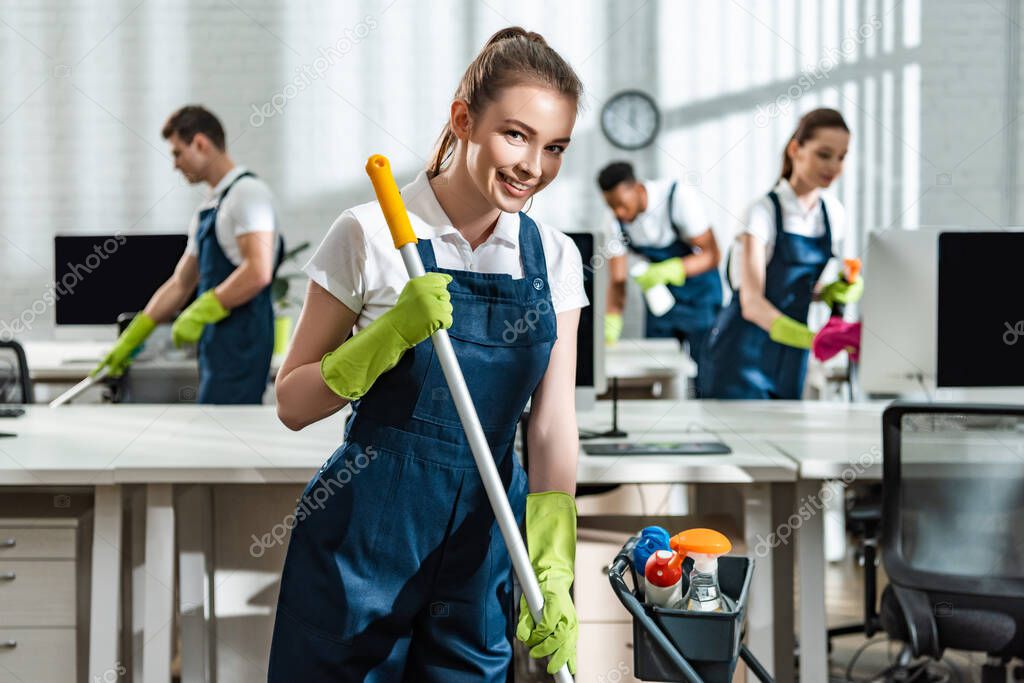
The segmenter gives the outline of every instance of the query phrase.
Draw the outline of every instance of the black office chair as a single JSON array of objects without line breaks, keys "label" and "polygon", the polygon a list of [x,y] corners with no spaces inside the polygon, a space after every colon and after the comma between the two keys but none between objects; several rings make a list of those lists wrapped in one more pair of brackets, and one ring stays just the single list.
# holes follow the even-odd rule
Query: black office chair
[{"label": "black office chair", "polygon": [[6,341],[0,340],[0,404],[8,404],[13,403],[30,404],[34,402],[34,392],[25,351],[21,344],[13,340]]},{"label": "black office chair", "polygon": [[890,583],[882,595],[879,613],[880,625],[891,637],[905,644],[897,663],[905,680],[928,681],[927,660],[940,660],[946,648],[986,653],[988,658],[981,671],[982,683],[1006,683],[1007,666],[1015,658],[1014,680],[1022,680],[1024,669],[1018,663],[1024,656],[1024,406],[914,404],[896,402],[883,413],[883,503],[882,558]]},{"label": "black office chair", "polygon": [[877,571],[876,562],[882,514],[881,486],[871,486],[857,497],[847,502],[845,518],[849,532],[859,540],[859,553],[864,569],[863,602],[863,622],[829,628],[827,632],[829,652],[832,652],[833,638],[850,635],[863,635],[870,638],[880,630],[877,609]]}]

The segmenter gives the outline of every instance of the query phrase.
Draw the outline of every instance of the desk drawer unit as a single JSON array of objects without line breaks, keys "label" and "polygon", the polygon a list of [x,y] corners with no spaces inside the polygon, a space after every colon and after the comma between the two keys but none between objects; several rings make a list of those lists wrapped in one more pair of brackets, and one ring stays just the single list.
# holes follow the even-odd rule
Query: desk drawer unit
[{"label": "desk drawer unit", "polygon": [[0,562],[13,559],[62,559],[75,560],[76,529],[72,527],[60,528],[0,526]]},{"label": "desk drawer unit", "polygon": [[75,662],[75,644],[76,634],[74,628],[50,629],[28,628],[0,628],[0,683],[71,683],[76,679]]},{"label": "desk drawer unit", "polygon": [[5,518],[0,521],[0,683],[33,682],[72,682],[76,680],[76,642],[77,636],[76,569],[77,519],[19,519]]}]

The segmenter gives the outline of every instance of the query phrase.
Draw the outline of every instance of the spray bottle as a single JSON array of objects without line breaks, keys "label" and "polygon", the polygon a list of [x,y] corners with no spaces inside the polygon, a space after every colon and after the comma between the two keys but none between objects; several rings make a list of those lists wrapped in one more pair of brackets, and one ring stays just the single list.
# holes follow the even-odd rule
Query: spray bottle
[{"label": "spray bottle", "polygon": [[637,584],[638,592],[643,595],[645,579],[644,574],[648,559],[658,550],[670,550],[670,538],[667,530],[659,526],[648,526],[641,530],[640,538],[634,546],[632,558]]},{"label": "spray bottle", "polygon": [[[863,264],[859,258],[848,258],[844,260],[844,271],[840,277],[845,283],[852,284],[856,282]],[[843,318],[845,311],[845,304],[841,302],[834,302],[831,307],[830,317],[834,317]]]},{"label": "spray bottle", "polygon": [[694,563],[690,576],[689,589],[677,606],[682,609],[705,612],[733,611],[735,607],[732,601],[722,594],[718,582],[718,557],[731,551],[731,543],[724,535],[711,529],[698,528],[681,532],[671,539],[671,545],[673,549],[692,558]]},{"label": "spray bottle", "polygon": [[[658,284],[644,291],[644,295],[647,306],[651,313],[656,317],[661,317],[671,310],[675,304],[675,298],[666,284]],[[638,262],[630,269],[630,275],[635,278],[643,275],[651,265],[647,262]]]},{"label": "spray bottle", "polygon": [[686,555],[669,550],[658,550],[648,559],[645,569],[646,586],[645,595],[645,603],[670,608],[676,608],[681,599],[682,563]]}]

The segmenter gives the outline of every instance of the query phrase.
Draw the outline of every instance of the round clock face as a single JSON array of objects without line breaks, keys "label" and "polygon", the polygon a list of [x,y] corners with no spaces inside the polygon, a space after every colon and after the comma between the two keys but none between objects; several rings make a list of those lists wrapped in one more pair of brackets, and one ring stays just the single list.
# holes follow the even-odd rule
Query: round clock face
[{"label": "round clock face", "polygon": [[657,105],[649,95],[640,91],[624,91],[613,96],[604,106],[601,113],[602,130],[611,143],[620,148],[632,150],[643,148],[652,143],[658,131],[660,123],[660,115]]}]

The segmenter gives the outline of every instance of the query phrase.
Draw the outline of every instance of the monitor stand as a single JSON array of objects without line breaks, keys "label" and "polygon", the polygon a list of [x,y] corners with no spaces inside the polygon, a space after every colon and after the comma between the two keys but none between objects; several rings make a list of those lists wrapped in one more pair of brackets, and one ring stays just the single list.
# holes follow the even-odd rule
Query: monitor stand
[{"label": "monitor stand", "polygon": [[612,406],[612,428],[604,432],[596,432],[588,430],[580,430],[579,437],[582,440],[586,440],[602,438],[624,438],[628,436],[628,433],[618,428],[618,377],[609,378],[611,382]]}]

